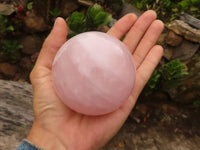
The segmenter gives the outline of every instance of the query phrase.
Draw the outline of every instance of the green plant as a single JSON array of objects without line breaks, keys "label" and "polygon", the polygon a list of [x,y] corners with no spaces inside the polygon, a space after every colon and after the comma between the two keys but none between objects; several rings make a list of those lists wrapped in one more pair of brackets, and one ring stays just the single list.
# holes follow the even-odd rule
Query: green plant
[{"label": "green plant", "polygon": [[2,37],[6,35],[6,34],[10,34],[9,33],[14,31],[15,30],[13,26],[13,25],[10,24],[7,18],[0,14],[0,37]]},{"label": "green plant", "polygon": [[149,80],[145,88],[145,94],[147,95],[153,92],[154,91],[164,89],[171,89],[176,87],[180,85],[181,85],[183,78],[186,75],[188,75],[188,73],[186,70],[186,66],[181,64],[180,60],[179,59],[175,59],[163,65],[157,70],[154,71]]},{"label": "green plant", "polygon": [[33,2],[29,2],[27,5],[27,9],[30,10],[33,8],[33,3],[35,2],[31,1]]},{"label": "green plant", "polygon": [[62,12],[58,9],[56,8],[54,9],[49,12],[51,16],[53,16],[54,21],[61,13]]},{"label": "green plant", "polygon": [[72,13],[69,17],[68,22],[67,20],[69,28],[74,31],[78,33],[83,32],[87,30],[86,27],[86,19],[84,14],[77,12]]},{"label": "green plant", "polygon": [[102,26],[106,25],[110,22],[112,15],[108,13],[104,12],[103,8],[100,5],[96,4],[88,8],[86,15],[86,19],[88,27],[92,29],[99,27],[97,26]]},{"label": "green plant", "polygon": [[163,82],[162,85],[165,89],[169,89],[179,86],[181,84],[182,78],[183,76],[188,75],[188,72],[186,70],[186,66],[181,64],[180,60],[178,59],[174,60],[172,60],[172,61],[162,66],[161,67],[159,70],[160,76],[161,74],[162,82]]},{"label": "green plant", "polygon": [[159,86],[159,83],[161,75],[159,74],[157,70],[155,70],[152,74],[149,80],[146,85],[145,90],[145,95],[148,95],[152,93],[152,92],[157,90]]},{"label": "green plant", "polygon": [[18,41],[4,40],[3,39],[2,46],[2,50],[0,52],[3,56],[9,57],[9,58],[14,60],[18,57],[16,57],[16,52],[23,48],[24,47],[16,42]]},{"label": "green plant", "polygon": [[106,25],[110,22],[112,15],[108,13],[104,12],[103,8],[100,5],[96,4],[94,5],[89,7],[85,15],[81,13],[77,12],[72,13],[67,20],[67,21],[69,28],[74,32],[71,34],[75,35],[79,33],[85,32],[87,31],[96,30],[98,26],[102,26]]},{"label": "green plant", "polygon": [[198,101],[194,101],[193,105],[198,108],[200,108],[200,100],[196,100]]},{"label": "green plant", "polygon": [[139,9],[145,10],[152,9],[156,11],[158,15],[158,18],[166,22],[172,21],[172,20],[176,19],[181,12],[185,12],[190,14],[194,16],[195,17],[200,18],[200,1],[198,0],[136,0],[138,1],[132,0],[123,0],[124,2],[128,2],[130,3]]}]

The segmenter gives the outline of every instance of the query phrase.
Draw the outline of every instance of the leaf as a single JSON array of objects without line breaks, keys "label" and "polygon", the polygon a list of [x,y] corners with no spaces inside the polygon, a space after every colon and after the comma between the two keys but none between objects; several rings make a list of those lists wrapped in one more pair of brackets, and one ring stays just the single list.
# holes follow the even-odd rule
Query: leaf
[{"label": "leaf", "polygon": [[29,2],[27,5],[27,9],[30,10],[33,8],[33,2]]},{"label": "leaf", "polygon": [[88,26],[92,28],[104,25],[107,25],[110,21],[112,16],[111,15],[111,14],[104,12],[103,8],[100,5],[96,4],[94,5],[89,7],[87,11],[86,16]]},{"label": "leaf", "polygon": [[61,11],[59,9],[55,8],[56,9],[51,10],[50,13],[52,16],[56,18],[57,17],[61,14]]},{"label": "leaf", "polygon": [[150,94],[154,91],[158,89],[160,81],[160,77],[161,75],[155,70],[152,74],[148,82],[147,81],[147,85],[145,87],[145,94],[146,96]]},{"label": "leaf", "polygon": [[104,12],[100,12],[95,16],[94,20],[94,24],[97,25],[101,26],[106,25],[109,23],[112,17],[112,15],[108,13]]},{"label": "leaf", "polygon": [[196,100],[198,101],[194,101],[193,105],[198,108],[200,108],[200,100]]},{"label": "leaf", "polygon": [[11,25],[7,27],[6,30],[7,31],[11,31],[11,32],[15,30],[13,26]]},{"label": "leaf", "polygon": [[171,89],[169,88],[173,88],[179,86],[181,83],[182,77],[189,74],[188,73],[186,70],[187,67],[184,65],[182,65],[179,59],[175,59],[177,60],[174,60],[164,65],[158,70],[161,75],[161,79],[164,81],[162,81],[164,88]]},{"label": "leaf", "polygon": [[73,12],[75,13],[72,13],[69,17],[67,21],[68,24],[70,29],[76,32],[81,32],[85,31],[86,25],[85,21],[85,17],[84,14],[77,12]]}]

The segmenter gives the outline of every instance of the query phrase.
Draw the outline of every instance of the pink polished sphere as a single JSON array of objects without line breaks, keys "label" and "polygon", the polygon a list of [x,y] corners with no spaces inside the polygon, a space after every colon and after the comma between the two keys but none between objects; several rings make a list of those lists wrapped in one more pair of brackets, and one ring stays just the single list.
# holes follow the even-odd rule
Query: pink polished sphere
[{"label": "pink polished sphere", "polygon": [[127,99],[131,93],[133,89],[136,77],[136,73],[131,53],[130,53],[125,45],[119,40],[105,33],[97,32],[87,32],[78,35],[74,37],[69,40],[61,47],[56,56],[53,63],[53,81],[58,95],[63,102],[65,104],[73,110],[80,113],[87,115],[101,115],[109,113],[119,108]]}]

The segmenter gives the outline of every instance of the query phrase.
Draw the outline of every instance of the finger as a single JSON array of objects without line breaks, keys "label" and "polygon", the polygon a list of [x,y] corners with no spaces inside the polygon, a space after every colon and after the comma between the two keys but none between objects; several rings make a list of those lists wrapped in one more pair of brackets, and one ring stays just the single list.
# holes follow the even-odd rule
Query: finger
[{"label": "finger", "polygon": [[139,42],[142,38],[146,31],[154,20],[155,20],[157,16],[155,12],[151,10],[147,11],[137,20],[128,33],[123,41],[127,47],[128,47],[131,52],[132,53],[136,48]]},{"label": "finger", "polygon": [[152,73],[158,64],[163,54],[163,48],[161,46],[157,45],[155,45],[150,51],[147,55],[144,60],[140,66],[137,70],[136,75],[136,80],[135,87],[133,91],[134,99],[138,99],[137,98],[142,90],[149,79]]},{"label": "finger", "polygon": [[147,82],[149,79],[152,73],[159,62],[163,54],[163,49],[161,46],[157,45],[153,47],[146,57],[142,64],[138,69],[136,75],[136,82],[134,86],[134,88],[131,95],[129,97],[127,101],[119,108],[119,112],[116,113],[120,113],[121,118],[125,118],[128,116],[135,104],[139,95]]},{"label": "finger", "polygon": [[133,55],[133,59],[135,62],[135,67],[138,68],[144,59],[145,57],[148,53],[150,49],[154,46],[156,42],[159,37],[159,36],[163,30],[164,24],[159,20],[154,21],[152,24],[151,24],[149,28],[146,32],[136,49]]},{"label": "finger", "polygon": [[114,24],[114,25],[107,33],[119,39],[121,39],[130,29],[137,19],[137,16],[133,14],[127,14]]},{"label": "finger", "polygon": [[36,64],[37,65],[43,66],[48,68],[51,69],[54,58],[57,52],[62,45],[66,42],[67,34],[67,25],[65,20],[59,17],[55,20],[54,26],[51,32],[47,38],[44,43],[41,51]]}]

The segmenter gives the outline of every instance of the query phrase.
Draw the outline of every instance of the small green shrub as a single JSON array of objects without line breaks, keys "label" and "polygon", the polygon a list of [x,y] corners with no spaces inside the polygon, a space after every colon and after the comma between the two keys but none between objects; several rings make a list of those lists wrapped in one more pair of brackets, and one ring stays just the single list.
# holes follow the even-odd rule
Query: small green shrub
[{"label": "small green shrub", "polygon": [[0,51],[1,55],[2,55],[14,60],[18,57],[16,57],[16,52],[23,48],[24,47],[16,42],[18,41],[4,40],[3,39],[2,46],[2,50]]},{"label": "small green shrub", "polygon": [[96,4],[88,8],[86,15],[86,21],[87,25],[90,29],[94,29],[98,27],[98,26],[102,26],[106,25],[110,22],[112,15],[108,13],[104,12],[103,8],[100,5]]},{"label": "small green shrub", "polygon": [[145,90],[145,95],[148,95],[152,93],[152,92],[157,90],[159,86],[159,83],[161,75],[159,74],[157,70],[155,70],[152,74],[149,80],[146,85]]},{"label": "small green shrub", "polygon": [[156,11],[158,15],[158,18],[166,22],[172,21],[172,20],[176,19],[181,12],[185,12],[190,14],[194,16],[195,17],[200,19],[200,1],[198,0],[161,0],[157,1],[153,0],[136,0],[138,1],[132,0],[122,0],[125,2],[131,3],[131,4],[139,9],[144,10],[152,9]]},{"label": "small green shrub", "polygon": [[177,86],[181,85],[183,78],[186,75],[188,75],[188,73],[186,70],[186,66],[181,64],[180,60],[178,59],[176,59],[163,65],[157,70],[154,71],[147,84],[145,88],[145,94],[147,95],[153,92],[154,91],[159,90],[176,88]]},{"label": "small green shrub", "polygon": [[27,4],[27,9],[30,10],[34,7],[33,6],[34,2],[32,1]]},{"label": "small green shrub", "polygon": [[160,73],[162,79],[161,79],[163,83],[162,84],[164,88],[169,89],[179,86],[181,84],[182,78],[183,76],[188,75],[188,72],[186,70],[186,66],[181,64],[180,60],[179,59],[175,59],[177,60],[174,60],[164,65],[159,69],[159,73]]},{"label": "small green shrub", "polygon": [[198,101],[194,101],[193,105],[198,108],[200,108],[200,100],[196,100]]},{"label": "small green shrub", "polygon": [[11,25],[7,18],[0,14],[0,38],[1,38],[7,34],[9,34],[9,33],[14,31],[15,30],[13,26],[14,25]]},{"label": "small green shrub", "polygon": [[79,33],[83,32],[87,30],[86,27],[86,23],[85,21],[86,19],[84,14],[77,12],[75,12],[71,14],[67,22],[68,22],[68,25],[71,30],[75,32]]},{"label": "small green shrub", "polygon": [[53,15],[53,20],[55,20],[61,13],[62,12],[58,9],[56,8],[54,9],[49,12],[52,17]]},{"label": "small green shrub", "polygon": [[104,12],[103,8],[99,5],[98,4],[94,4],[94,5],[89,7],[85,15],[81,13],[77,12],[72,13],[67,20],[68,25],[69,27],[73,32],[71,36],[80,33],[88,31],[96,30],[98,26],[102,26],[106,25],[110,22],[112,15],[108,13]]}]

